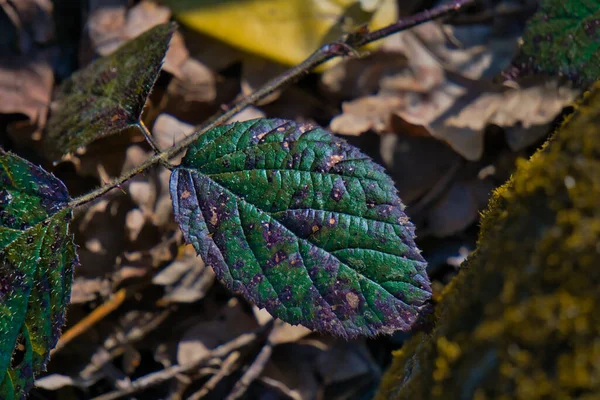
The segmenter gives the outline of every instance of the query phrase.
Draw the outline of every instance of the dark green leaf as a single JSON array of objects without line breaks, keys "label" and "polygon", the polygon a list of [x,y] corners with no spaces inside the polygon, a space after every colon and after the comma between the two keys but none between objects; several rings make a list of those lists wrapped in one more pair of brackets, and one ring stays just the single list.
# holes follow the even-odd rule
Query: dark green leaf
[{"label": "dark green leaf", "polygon": [[519,55],[514,62],[507,74],[514,77],[524,75],[541,73],[557,76],[564,76],[580,85],[589,85],[600,77],[600,0],[542,0],[538,11],[529,22],[523,38],[524,42]]},{"label": "dark green leaf", "polygon": [[13,154],[0,152],[0,398],[5,400],[23,398],[33,384],[34,376],[44,369],[49,357],[50,350],[55,346],[65,319],[65,310],[70,296],[73,268],[77,261],[76,250],[67,228],[73,212],[67,206],[70,199],[63,183],[54,176]]},{"label": "dark green leaf", "polygon": [[168,45],[175,28],[175,24],[165,24],[155,27],[123,45],[115,53],[97,60],[82,70],[77,72],[62,84],[57,99],[57,108],[53,111],[48,128],[49,152],[58,159],[61,155],[73,152],[79,147],[90,143],[98,138],[114,134],[128,127],[138,124],[146,100],[159,74]]},{"label": "dark green leaf", "polygon": [[244,296],[285,321],[345,337],[389,333],[397,329],[407,330],[414,321],[420,308],[430,297],[430,286],[425,270],[426,265],[414,243],[414,228],[405,215],[392,181],[377,164],[356,149],[323,129],[282,120],[255,120],[219,127],[206,133],[190,147],[181,165],[173,171],[170,188],[176,218],[187,239],[229,289]]}]

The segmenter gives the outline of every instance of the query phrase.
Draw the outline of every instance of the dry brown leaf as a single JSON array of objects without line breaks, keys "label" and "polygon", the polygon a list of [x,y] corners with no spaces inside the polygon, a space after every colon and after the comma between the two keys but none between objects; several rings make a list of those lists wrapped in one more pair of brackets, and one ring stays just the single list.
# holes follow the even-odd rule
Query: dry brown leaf
[{"label": "dry brown leaf", "polygon": [[330,351],[321,353],[316,360],[317,364],[317,370],[325,384],[329,385],[340,382],[348,382],[349,380],[358,379],[364,376],[372,376],[376,379],[380,373],[379,369],[373,360],[364,344],[360,342],[350,343],[338,342]]},{"label": "dry brown leaf", "polygon": [[54,80],[53,71],[46,55],[39,54],[37,55],[25,55],[0,59],[0,113],[5,114],[17,113],[26,115],[33,124],[43,128],[46,122]]},{"label": "dry brown leaf", "polygon": [[422,235],[432,235],[438,237],[443,237],[455,234],[463,230],[476,221],[479,217],[479,212],[486,207],[491,191],[495,188],[494,184],[488,180],[481,180],[478,179],[470,181],[461,181],[455,182],[427,212],[426,224],[427,228],[421,230]]},{"label": "dry brown leaf", "polygon": [[353,101],[343,103],[342,108],[342,113],[333,119],[330,124],[330,129],[334,132],[346,135],[358,135],[371,130],[377,132],[382,132],[390,130],[390,120],[394,111],[404,106],[404,99],[397,96],[390,96],[381,95],[373,96],[363,97]]},{"label": "dry brown leaf", "polygon": [[167,149],[173,146],[180,141],[188,136],[194,129],[193,125],[188,124],[168,114],[163,113],[159,115],[152,129],[152,134],[159,148],[163,149]]},{"label": "dry brown leaf", "polygon": [[[125,42],[138,36],[142,33],[157,25],[168,22],[171,16],[169,8],[159,5],[154,2],[145,0],[128,10],[129,0],[117,0],[107,3],[99,0],[95,0],[90,7],[91,10],[87,25],[89,35],[93,49],[102,56],[109,55]],[[182,75],[181,67],[189,57],[183,38],[179,32],[175,32],[171,41],[165,60],[164,69],[177,77]]]},{"label": "dry brown leaf", "polygon": [[[310,334],[312,331],[301,325],[293,325],[277,319],[269,335],[268,340],[271,345],[275,346],[280,344],[297,342],[299,340]],[[269,322],[274,318],[264,309],[260,309],[253,305],[253,312],[258,323],[262,326]]]},{"label": "dry brown leaf", "polygon": [[[384,163],[396,183],[399,194],[405,203],[411,204],[423,196],[443,178],[447,172],[453,169],[461,160],[460,156],[444,143],[429,136],[419,137],[390,133],[381,135],[380,150]],[[407,210],[410,214],[412,210],[409,206]],[[420,231],[419,237],[423,236]]]},{"label": "dry brown leaf", "polygon": [[[45,44],[54,38],[54,21],[52,17],[53,3],[49,0],[1,0],[0,7],[16,29],[18,37],[18,47],[21,54],[29,53],[32,49],[34,43],[41,44]],[[3,31],[3,35],[9,32]]]},{"label": "dry brown leaf", "polygon": [[179,97],[185,102],[209,103],[215,101],[217,94],[217,79],[215,73],[196,59],[189,58],[182,63],[179,69],[179,73],[175,77],[168,85],[167,91],[170,96]]},{"label": "dry brown leaf", "polygon": [[[540,81],[534,86],[523,88],[508,88],[501,92],[490,92],[481,94],[477,99],[463,108],[458,115],[446,119],[446,125],[451,127],[464,128],[477,131],[483,130],[487,124],[492,124],[507,128],[518,126],[524,129],[520,132],[525,135],[530,128],[541,127],[542,134],[547,133],[548,124],[555,118],[566,105],[572,103],[580,91],[564,86],[558,86],[557,81]],[[530,135],[525,140],[515,137],[508,140],[513,150],[517,151],[536,141],[540,136]],[[539,134],[540,129],[533,131]],[[513,132],[512,136],[517,136]]]},{"label": "dry brown leaf", "polygon": [[179,343],[177,350],[177,362],[181,365],[190,364],[199,359],[207,355],[211,349],[240,335],[253,330],[258,327],[252,316],[245,312],[242,306],[237,299],[232,298],[216,320],[208,321],[202,321],[187,330]]},{"label": "dry brown leaf", "polygon": [[129,211],[126,216],[125,225],[129,241],[133,242],[136,241],[145,224],[146,220],[144,216],[144,212],[137,208],[136,208]]},{"label": "dry brown leaf", "polygon": [[165,295],[161,302],[172,303],[191,303],[199,300],[203,298],[212,286],[215,280],[215,275],[212,268],[206,266],[200,257],[197,256],[191,245],[187,245],[183,251],[183,255],[168,265],[153,278],[152,282],[157,285],[165,286]]},{"label": "dry brown leaf", "polygon": [[243,122],[248,120],[260,118],[265,118],[266,114],[261,110],[255,107],[250,106],[246,108],[229,119],[227,123],[239,122]]},{"label": "dry brown leaf", "polygon": [[[243,96],[247,96],[265,84],[269,80],[281,74],[289,68],[285,66],[264,58],[245,55],[242,66],[241,87]],[[281,94],[281,90],[276,90],[256,104],[259,106],[264,105],[272,102],[278,99]]]},{"label": "dry brown leaf", "polygon": [[35,386],[46,390],[54,391],[66,386],[73,386],[75,382],[71,377],[59,374],[51,374],[35,380]]},{"label": "dry brown leaf", "polygon": [[365,96],[373,95],[379,91],[382,77],[396,75],[403,73],[407,80],[417,87],[418,83],[413,79],[411,71],[407,68],[408,61],[405,55],[398,50],[394,48],[386,50],[386,44],[395,37],[390,37],[385,39],[381,50],[362,58],[353,58],[345,60],[328,69],[321,74],[320,85],[321,89],[329,95],[336,98],[345,99],[354,99]]},{"label": "dry brown leaf", "polygon": [[[541,81],[524,88],[509,88],[493,84],[488,80],[504,68],[510,61],[516,49],[517,39],[516,35],[500,35],[489,26],[479,25],[451,28],[431,22],[403,33],[394,40],[388,40],[382,50],[403,52],[407,59],[407,64],[399,62],[395,71],[391,65],[382,68],[379,75],[377,95],[357,99],[343,105],[343,113],[332,120],[331,129],[337,133],[355,135],[371,130],[381,133],[391,131],[390,122],[396,118],[396,129],[400,120],[403,129],[412,132],[427,132],[432,136],[447,142],[457,152],[468,160],[478,160],[484,152],[484,131],[487,126],[493,124],[506,129],[508,142],[513,150],[518,150],[536,141],[564,106],[572,102],[578,93],[572,89]],[[323,78],[330,87],[336,87],[333,72]],[[456,36],[460,48],[449,41],[449,36]],[[370,73],[366,76],[372,82],[374,74]],[[336,69],[342,69],[345,65],[339,65]],[[363,77],[360,72],[358,80]]]},{"label": "dry brown leaf", "polygon": [[90,279],[82,277],[76,277],[73,282],[70,301],[71,304],[77,304],[84,303],[95,300],[99,297],[108,297],[111,292],[111,284],[107,279],[99,278],[94,278]]}]

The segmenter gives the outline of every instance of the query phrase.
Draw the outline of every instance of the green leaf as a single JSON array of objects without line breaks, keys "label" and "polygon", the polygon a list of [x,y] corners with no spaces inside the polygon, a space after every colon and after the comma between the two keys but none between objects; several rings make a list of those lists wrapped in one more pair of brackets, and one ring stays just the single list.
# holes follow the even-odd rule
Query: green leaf
[{"label": "green leaf", "polygon": [[547,74],[555,76],[564,76],[581,86],[589,85],[600,77],[600,0],[542,0],[539,9],[529,22],[523,38],[524,42],[520,53],[515,60],[507,75],[514,77],[532,74]]},{"label": "green leaf", "polygon": [[323,129],[276,119],[262,119],[218,127],[204,134],[190,147],[181,165],[173,171],[170,186],[175,216],[186,238],[229,289],[245,297],[284,321],[344,337],[390,333],[397,329],[408,330],[413,323],[421,307],[430,297],[431,290],[425,270],[426,264],[414,242],[414,228],[404,213],[392,181],[376,163],[353,147]]},{"label": "green leaf", "polygon": [[62,84],[57,99],[57,105],[49,121],[47,141],[50,147],[49,151],[52,157],[59,158],[64,154],[71,153],[80,147],[88,144],[99,138],[114,134],[128,127],[139,125],[142,111],[148,96],[158,76],[172,36],[175,29],[175,24],[163,24],[155,27],[123,45],[110,56],[102,57],[76,73]]},{"label": "green leaf", "polygon": [[51,174],[13,154],[0,152],[0,398],[7,400],[23,398],[32,386],[35,376],[45,369],[50,350],[55,346],[65,319],[65,310],[70,297],[73,269],[77,261],[75,246],[67,227],[73,213],[67,206],[70,199],[64,184]]}]

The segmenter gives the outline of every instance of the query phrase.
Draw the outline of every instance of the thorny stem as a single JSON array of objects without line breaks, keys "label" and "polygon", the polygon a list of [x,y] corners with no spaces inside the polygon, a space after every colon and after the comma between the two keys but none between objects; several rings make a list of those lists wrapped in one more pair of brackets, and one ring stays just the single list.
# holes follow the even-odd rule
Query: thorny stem
[{"label": "thorny stem", "polygon": [[346,36],[335,42],[324,45],[302,62],[269,81],[258,90],[236,102],[201,125],[189,136],[168,150],[157,153],[139,166],[127,172],[105,185],[70,202],[69,207],[76,208],[93,201],[113,189],[118,187],[134,176],[158,164],[167,164],[169,160],[183,151],[200,137],[205,132],[223,123],[247,107],[259,101],[275,91],[294,82],[318,66],[336,57],[354,54],[356,49],[370,43],[421,24],[459,11],[476,3],[479,0],[456,0],[399,20],[395,23],[381,29],[371,32],[366,32],[362,30]]}]

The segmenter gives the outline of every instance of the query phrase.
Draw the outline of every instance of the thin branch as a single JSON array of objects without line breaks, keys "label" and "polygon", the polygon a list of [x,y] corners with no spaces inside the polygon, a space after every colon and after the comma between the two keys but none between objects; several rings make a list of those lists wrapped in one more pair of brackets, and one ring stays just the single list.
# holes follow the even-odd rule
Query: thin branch
[{"label": "thin branch", "polygon": [[215,374],[204,384],[200,390],[196,392],[189,396],[188,400],[199,400],[203,398],[207,395],[227,376],[231,375],[235,370],[238,361],[240,357],[240,351],[234,351],[224,360],[222,365],[219,371]]},{"label": "thin branch", "polygon": [[61,336],[53,350],[52,348],[51,355],[52,355],[61,350],[67,344],[77,337],[84,333],[109,314],[116,310],[124,301],[127,295],[127,290],[123,288],[116,293],[112,298],[98,307]]},{"label": "thin branch", "polygon": [[188,364],[177,364],[166,368],[160,371],[151,373],[141,377],[132,382],[128,388],[123,389],[104,394],[93,399],[94,400],[115,400],[149,388],[169,380],[180,374],[184,374],[198,369],[212,359],[221,359],[226,357],[232,352],[254,343],[262,337],[266,329],[270,329],[270,326],[266,328],[262,327],[252,333],[243,334],[228,342],[215,348],[199,359]]},{"label": "thin branch", "polygon": [[236,383],[231,393],[227,396],[226,400],[236,400],[243,397],[251,383],[257,379],[263,371],[271,357],[273,349],[273,344],[269,341],[267,341],[260,351],[256,358]]},{"label": "thin branch", "polygon": [[132,177],[155,165],[164,163],[176,156],[197,140],[203,133],[223,123],[247,107],[256,103],[270,94],[296,81],[316,67],[336,57],[354,54],[358,48],[370,43],[421,24],[459,11],[476,3],[479,0],[455,0],[450,3],[441,5],[433,9],[421,12],[409,17],[403,18],[395,23],[376,31],[370,32],[362,30],[346,36],[335,42],[324,45],[301,63],[269,81],[259,89],[230,106],[226,110],[212,117],[205,123],[197,127],[196,131],[169,150],[157,154],[138,167],[129,171],[105,185],[89,193],[75,199],[69,204],[70,208],[75,208],[95,200],[113,189],[118,187]]}]

